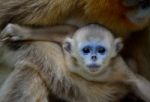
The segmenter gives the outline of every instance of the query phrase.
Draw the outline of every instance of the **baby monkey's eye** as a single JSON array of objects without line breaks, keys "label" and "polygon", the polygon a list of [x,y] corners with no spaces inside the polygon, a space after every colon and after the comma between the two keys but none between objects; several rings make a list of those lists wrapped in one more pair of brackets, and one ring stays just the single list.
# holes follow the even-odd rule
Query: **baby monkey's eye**
[{"label": "baby monkey's eye", "polygon": [[103,54],[107,51],[106,50],[104,47],[98,47],[97,50],[98,53]]},{"label": "baby monkey's eye", "polygon": [[91,50],[90,47],[84,47],[82,50],[82,52],[86,54],[90,53]]}]

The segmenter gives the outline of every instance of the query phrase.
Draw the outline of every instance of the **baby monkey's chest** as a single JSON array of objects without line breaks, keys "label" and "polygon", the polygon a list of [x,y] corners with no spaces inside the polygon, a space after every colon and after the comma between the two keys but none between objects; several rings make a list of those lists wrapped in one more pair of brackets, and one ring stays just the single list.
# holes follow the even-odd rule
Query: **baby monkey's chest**
[{"label": "baby monkey's chest", "polygon": [[124,96],[128,93],[129,90],[127,85],[126,85],[122,83],[96,83],[88,82],[86,83],[85,81],[85,84],[83,80],[78,87],[80,91],[79,93],[80,93],[82,97],[78,100],[76,101],[79,102],[114,102],[118,101]]}]

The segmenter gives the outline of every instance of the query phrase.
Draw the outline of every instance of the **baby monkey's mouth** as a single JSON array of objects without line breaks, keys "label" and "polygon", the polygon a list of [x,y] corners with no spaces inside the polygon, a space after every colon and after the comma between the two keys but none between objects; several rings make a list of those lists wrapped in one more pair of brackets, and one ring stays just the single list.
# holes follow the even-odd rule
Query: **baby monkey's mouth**
[{"label": "baby monkey's mouth", "polygon": [[87,66],[91,72],[96,72],[100,67],[100,65],[96,64],[89,64],[91,65],[87,65]]}]

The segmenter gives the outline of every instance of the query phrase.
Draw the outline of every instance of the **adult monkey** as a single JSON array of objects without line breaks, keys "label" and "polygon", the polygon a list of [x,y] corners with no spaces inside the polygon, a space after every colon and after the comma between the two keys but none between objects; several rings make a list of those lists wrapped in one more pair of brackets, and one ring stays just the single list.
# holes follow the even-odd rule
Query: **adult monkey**
[{"label": "adult monkey", "polygon": [[[124,37],[126,43],[125,48],[122,55],[126,57],[126,58],[131,57],[135,59],[137,61],[138,65],[138,71],[142,74],[150,79],[150,75],[149,72],[150,68],[149,62],[150,58],[149,54],[150,54],[149,42],[148,25],[149,27],[150,5],[149,0],[94,0],[80,0],[82,1],[76,0],[19,0],[21,1],[15,0],[1,0],[0,3],[0,29],[3,29],[7,23],[17,23],[22,25],[33,26],[45,26],[59,24],[68,24],[66,23],[77,25],[79,26],[94,22],[103,24],[118,34],[115,36],[120,36]],[[132,32],[136,32],[136,34],[131,34]],[[148,48],[145,51],[144,48]]]}]

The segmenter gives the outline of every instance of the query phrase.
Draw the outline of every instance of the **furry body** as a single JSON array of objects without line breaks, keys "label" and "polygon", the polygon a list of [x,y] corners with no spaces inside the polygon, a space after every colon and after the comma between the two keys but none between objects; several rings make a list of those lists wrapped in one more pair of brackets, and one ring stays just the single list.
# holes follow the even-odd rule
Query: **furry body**
[{"label": "furry body", "polygon": [[[34,43],[30,44],[32,45],[27,45],[12,53],[15,57],[19,52],[20,54],[16,60],[17,64],[16,62],[17,69],[16,67],[15,69],[7,80],[2,88],[0,96],[0,102],[22,102],[26,101],[31,102],[41,101],[42,99],[42,102],[48,102],[48,95],[51,96],[51,92],[59,97],[66,99],[69,101],[74,102],[81,102],[85,101],[90,102],[94,100],[94,102],[111,102],[116,101],[126,94],[128,87],[124,84],[118,81],[114,82],[95,82],[89,81],[79,76],[68,71],[63,61],[65,61],[61,48],[57,44],[51,43],[47,43],[38,42]],[[115,71],[114,76],[116,76],[119,72]],[[55,49],[52,53],[51,49]],[[113,77],[109,77],[110,81]],[[115,78],[122,78],[119,76]],[[51,61],[54,64],[50,64]],[[17,59],[18,59],[20,60],[18,62]],[[119,80],[123,80],[121,79],[116,79]],[[33,97],[31,96],[36,95]],[[57,54],[60,53],[59,55]],[[40,54],[41,56],[38,55]]]}]

